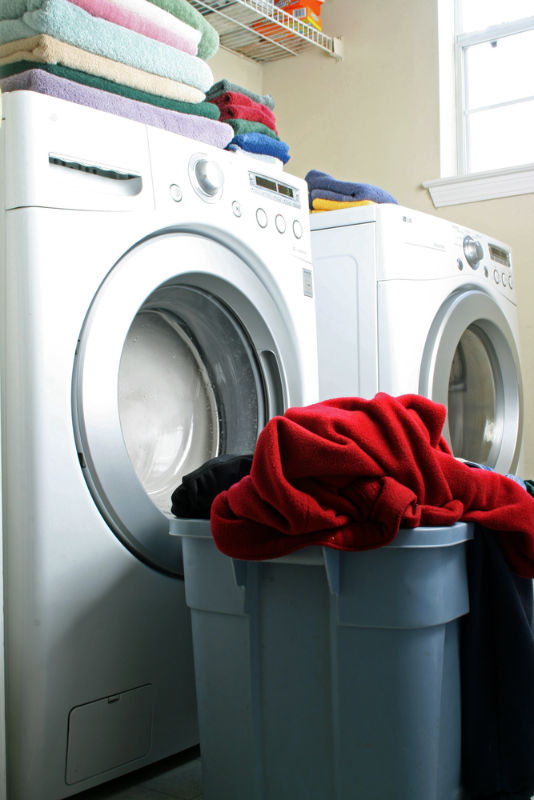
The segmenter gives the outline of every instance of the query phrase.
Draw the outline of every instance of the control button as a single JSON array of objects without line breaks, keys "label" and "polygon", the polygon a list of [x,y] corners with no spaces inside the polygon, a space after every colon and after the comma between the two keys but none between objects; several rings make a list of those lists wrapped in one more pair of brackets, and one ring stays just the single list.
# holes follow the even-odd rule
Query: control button
[{"label": "control button", "polygon": [[460,271],[462,271],[464,267],[464,265],[462,259],[458,258],[457,261],[457,266]]},{"label": "control button", "polygon": [[467,261],[473,269],[477,269],[484,254],[482,246],[480,242],[472,237],[468,235],[464,237],[463,244],[464,253]]},{"label": "control button", "polygon": [[502,282],[503,286],[506,286],[507,284],[507,276],[505,272],[503,270],[502,275]]},{"label": "control button", "polygon": [[264,209],[260,207],[256,211],[256,220],[260,227],[264,228],[268,225],[268,220],[267,215]]},{"label": "control button", "polygon": [[498,271],[499,270],[495,269],[493,275],[495,283],[497,283],[498,284],[500,280],[500,276]]},{"label": "control button", "polygon": [[294,220],[293,223],[293,230],[294,236],[298,239],[302,238],[303,232],[302,226],[299,220]]},{"label": "control button", "polygon": [[282,215],[278,214],[277,214],[275,218],[275,225],[279,233],[284,233],[286,229],[286,223],[285,219]]},{"label": "control button", "polygon": [[170,188],[170,194],[172,199],[176,202],[180,202],[183,198],[183,194],[181,188],[176,184],[171,184],[169,188]]},{"label": "control button", "polygon": [[487,266],[484,266],[484,274],[485,278],[488,278],[489,274],[489,270],[488,270]]},{"label": "control button", "polygon": [[237,201],[233,201],[232,204],[232,208],[233,212],[236,217],[241,217],[242,215],[242,210],[239,202]]},{"label": "control button", "polygon": [[509,275],[508,278],[508,282],[510,289],[514,290],[513,289],[513,280],[511,275]]}]

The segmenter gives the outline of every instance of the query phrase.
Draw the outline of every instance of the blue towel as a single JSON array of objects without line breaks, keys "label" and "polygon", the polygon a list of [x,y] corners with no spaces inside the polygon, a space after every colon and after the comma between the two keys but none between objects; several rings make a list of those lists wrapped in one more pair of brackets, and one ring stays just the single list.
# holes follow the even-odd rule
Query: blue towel
[{"label": "blue towel", "polygon": [[315,192],[314,196],[332,200],[341,201],[370,200],[377,203],[398,203],[387,191],[376,186],[365,183],[344,181],[338,180],[327,174],[316,170],[310,170],[305,177],[310,194],[310,208],[313,197],[311,193]]},{"label": "blue towel", "polygon": [[179,81],[205,92],[212,84],[213,76],[210,68],[203,60],[123,27],[91,15],[66,0],[27,0],[27,5],[34,9],[26,11],[19,19],[5,19],[0,21],[0,44],[29,37],[43,33],[97,55],[103,56],[153,74]]},{"label": "blue towel", "polygon": [[290,158],[288,144],[282,141],[260,133],[254,132],[235,135],[226,149],[235,149],[240,148],[246,151],[259,154],[269,155],[277,158],[285,164]]}]

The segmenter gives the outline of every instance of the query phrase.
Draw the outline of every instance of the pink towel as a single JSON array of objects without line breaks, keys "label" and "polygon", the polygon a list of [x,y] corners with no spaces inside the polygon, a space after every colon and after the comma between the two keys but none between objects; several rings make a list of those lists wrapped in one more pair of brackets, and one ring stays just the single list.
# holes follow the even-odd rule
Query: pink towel
[{"label": "pink towel", "polygon": [[201,34],[195,29],[156,6],[146,3],[147,9],[137,0],[69,0],[74,4],[94,16],[119,25],[176,48],[191,55],[196,55]]}]

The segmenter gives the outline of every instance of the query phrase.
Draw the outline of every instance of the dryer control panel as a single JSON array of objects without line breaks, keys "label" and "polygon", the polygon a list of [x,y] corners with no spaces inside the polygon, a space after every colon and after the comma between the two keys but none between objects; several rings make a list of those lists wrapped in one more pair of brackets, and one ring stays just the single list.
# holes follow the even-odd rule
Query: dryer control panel
[{"label": "dryer control panel", "polygon": [[480,279],[485,279],[496,288],[505,294],[513,292],[514,288],[511,254],[510,250],[501,244],[493,242],[484,237],[478,237],[472,234],[466,234],[463,239],[463,257],[457,257],[457,267],[461,272],[467,266],[481,274]]}]

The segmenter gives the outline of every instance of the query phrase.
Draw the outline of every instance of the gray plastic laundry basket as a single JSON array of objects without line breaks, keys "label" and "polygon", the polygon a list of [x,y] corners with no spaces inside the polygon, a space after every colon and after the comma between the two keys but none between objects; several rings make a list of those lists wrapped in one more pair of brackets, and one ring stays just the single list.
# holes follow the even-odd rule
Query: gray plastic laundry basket
[{"label": "gray plastic laundry basket", "polygon": [[463,522],[451,527],[401,530],[391,545],[373,551],[345,552],[313,546],[274,561],[246,562],[227,557],[216,550],[207,521],[172,521],[170,533],[182,536],[187,604],[191,608],[199,717],[204,800],[451,800],[460,797],[460,736],[459,618],[469,611],[465,551],[473,530]]}]

